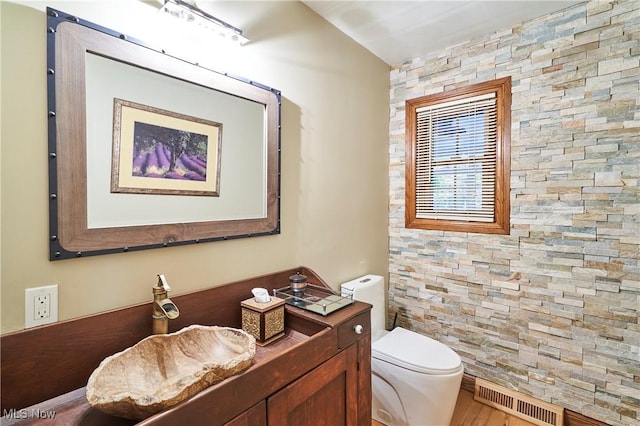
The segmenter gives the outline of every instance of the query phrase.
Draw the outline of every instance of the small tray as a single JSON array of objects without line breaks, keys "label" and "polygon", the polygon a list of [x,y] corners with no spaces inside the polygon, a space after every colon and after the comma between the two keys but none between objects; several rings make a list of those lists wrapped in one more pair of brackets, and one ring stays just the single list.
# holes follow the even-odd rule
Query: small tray
[{"label": "small tray", "polygon": [[295,291],[289,286],[273,290],[273,295],[280,298],[284,299],[286,304],[294,306],[325,316],[353,303],[351,298],[342,297],[329,288],[316,286],[317,285],[307,284],[304,292]]}]

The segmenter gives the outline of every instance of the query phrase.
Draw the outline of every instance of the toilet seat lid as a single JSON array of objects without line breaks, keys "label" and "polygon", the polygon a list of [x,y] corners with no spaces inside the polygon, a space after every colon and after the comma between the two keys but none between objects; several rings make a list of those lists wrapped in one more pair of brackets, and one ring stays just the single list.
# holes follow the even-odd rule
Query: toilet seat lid
[{"label": "toilet seat lid", "polygon": [[372,344],[372,357],[416,372],[435,375],[454,373],[460,369],[461,359],[452,349],[437,341],[428,337],[403,328],[399,326]]}]

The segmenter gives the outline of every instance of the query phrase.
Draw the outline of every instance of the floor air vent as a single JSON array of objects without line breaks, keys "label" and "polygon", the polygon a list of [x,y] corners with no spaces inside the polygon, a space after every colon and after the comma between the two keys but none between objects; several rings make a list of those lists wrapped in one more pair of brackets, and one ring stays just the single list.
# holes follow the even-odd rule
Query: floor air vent
[{"label": "floor air vent", "polygon": [[505,388],[487,381],[476,378],[475,383],[475,388],[474,399],[485,404],[513,415],[540,426],[563,426],[563,408],[535,399],[531,397]]}]

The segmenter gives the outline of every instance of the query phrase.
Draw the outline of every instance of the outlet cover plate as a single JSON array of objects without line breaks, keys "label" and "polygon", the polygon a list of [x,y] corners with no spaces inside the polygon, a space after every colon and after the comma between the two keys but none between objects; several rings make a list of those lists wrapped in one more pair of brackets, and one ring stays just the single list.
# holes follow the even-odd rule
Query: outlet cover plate
[{"label": "outlet cover plate", "polygon": [[25,328],[29,328],[57,322],[58,318],[58,284],[25,289]]}]

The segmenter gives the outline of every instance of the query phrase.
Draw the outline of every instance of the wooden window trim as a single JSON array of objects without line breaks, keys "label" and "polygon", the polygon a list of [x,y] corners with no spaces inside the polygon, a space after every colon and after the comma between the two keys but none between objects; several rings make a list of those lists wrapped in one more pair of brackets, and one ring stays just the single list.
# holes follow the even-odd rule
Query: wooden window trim
[{"label": "wooden window trim", "polygon": [[[459,88],[444,92],[412,99],[406,101],[406,130],[405,197],[405,224],[407,228],[493,234],[510,234],[510,155],[511,115],[511,76],[499,79]],[[417,109],[425,106],[477,96],[495,91],[497,98],[497,139],[496,143],[497,155],[495,181],[495,195],[494,204],[495,214],[493,222],[477,222],[439,219],[425,219],[416,217],[416,125]]]}]

